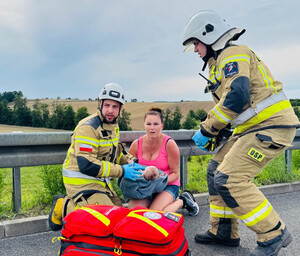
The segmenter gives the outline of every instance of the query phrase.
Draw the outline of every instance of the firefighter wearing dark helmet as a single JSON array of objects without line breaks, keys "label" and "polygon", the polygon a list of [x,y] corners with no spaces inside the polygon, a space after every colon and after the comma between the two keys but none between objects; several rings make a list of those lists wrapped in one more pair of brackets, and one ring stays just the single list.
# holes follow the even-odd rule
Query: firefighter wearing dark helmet
[{"label": "firefighter wearing dark helmet", "polygon": [[122,206],[121,202],[114,191],[111,182],[113,178],[125,176],[124,177],[134,180],[142,174],[138,171],[141,167],[136,167],[133,156],[126,152],[119,140],[119,129],[117,119],[125,102],[123,90],[121,86],[115,83],[109,83],[104,86],[99,95],[98,100],[98,111],[80,121],[75,129],[71,139],[71,144],[68,150],[66,158],[63,165],[63,180],[67,195],[58,195],[54,197],[51,211],[49,217],[49,224],[51,229],[55,231],[62,229],[62,218],[74,210],[89,204],[115,205]]},{"label": "firefighter wearing dark helmet", "polygon": [[191,17],[184,29],[183,45],[186,46],[185,52],[192,48],[204,61],[203,71],[209,66],[209,82],[204,92],[211,92],[216,105],[208,114],[206,120],[201,123],[200,129],[192,138],[200,149],[206,150],[225,127],[231,124],[234,128],[233,133],[226,143],[220,148],[209,163],[207,171],[207,177],[210,199],[210,219],[211,227],[205,234],[197,234],[195,238],[196,242],[204,244],[222,244],[230,246],[238,246],[240,242],[238,227],[239,218],[246,226],[257,234],[257,241],[258,245],[251,255],[276,255],[281,248],[286,246],[291,242],[292,238],[284,223],[267,199],[251,181],[267,163],[291,145],[296,132],[296,127],[300,123],[284,93],[282,83],[275,80],[267,66],[248,46],[231,44],[243,34],[246,30],[231,26],[215,12],[207,10],[198,12]]}]

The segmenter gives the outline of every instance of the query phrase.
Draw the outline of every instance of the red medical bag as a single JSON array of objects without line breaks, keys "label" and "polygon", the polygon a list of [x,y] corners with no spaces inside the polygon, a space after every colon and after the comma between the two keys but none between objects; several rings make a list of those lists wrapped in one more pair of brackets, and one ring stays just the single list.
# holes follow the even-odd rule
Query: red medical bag
[{"label": "red medical bag", "polygon": [[60,255],[67,256],[90,256],[94,255],[107,256],[116,255],[129,256],[143,255],[152,256],[163,256],[170,255],[187,256],[191,255],[188,247],[188,243],[184,233],[183,222],[183,217],[181,214],[159,211],[150,210],[142,207],[137,207],[131,210],[123,207],[99,205],[88,205],[72,212],[63,219],[63,225],[61,243]]}]

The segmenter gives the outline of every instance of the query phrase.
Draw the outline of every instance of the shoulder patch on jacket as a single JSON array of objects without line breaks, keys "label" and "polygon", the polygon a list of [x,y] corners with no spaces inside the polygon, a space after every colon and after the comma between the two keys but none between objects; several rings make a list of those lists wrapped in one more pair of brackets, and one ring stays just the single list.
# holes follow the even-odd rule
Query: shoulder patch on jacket
[{"label": "shoulder patch on jacket", "polygon": [[100,116],[96,116],[86,121],[83,125],[88,125],[92,126],[95,130],[100,126],[102,127],[102,122],[100,118],[98,117]]},{"label": "shoulder patch on jacket", "polygon": [[239,73],[238,66],[237,62],[230,62],[226,64],[224,68],[224,73],[226,78],[229,77],[231,77]]}]

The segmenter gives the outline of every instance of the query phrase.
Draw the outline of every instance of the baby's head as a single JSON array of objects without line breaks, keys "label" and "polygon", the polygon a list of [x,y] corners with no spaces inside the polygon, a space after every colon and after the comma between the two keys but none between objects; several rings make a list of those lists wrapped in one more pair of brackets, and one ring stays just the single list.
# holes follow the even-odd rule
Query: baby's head
[{"label": "baby's head", "polygon": [[158,178],[159,176],[159,172],[157,168],[153,166],[149,166],[143,171],[143,175],[146,180],[154,180]]}]

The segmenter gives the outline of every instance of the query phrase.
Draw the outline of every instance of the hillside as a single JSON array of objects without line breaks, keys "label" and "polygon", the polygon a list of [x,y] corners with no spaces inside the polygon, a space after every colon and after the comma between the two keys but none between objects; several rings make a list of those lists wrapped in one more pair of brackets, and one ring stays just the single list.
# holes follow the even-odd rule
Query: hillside
[{"label": "hillside", "polygon": [[[165,111],[168,107],[172,113],[177,106],[181,109],[181,113],[185,116],[183,117],[182,121],[185,119],[187,114],[191,109],[195,111],[199,109],[203,109],[207,112],[215,106],[213,101],[185,101],[183,102],[127,102],[125,105],[125,110],[131,114],[131,122],[130,126],[134,130],[143,130],[144,114],[152,107],[156,107],[160,108]],[[55,102],[62,104],[71,105],[76,113],[78,108],[85,106],[90,114],[95,112],[97,108],[97,101],[93,100],[74,100],[52,99],[41,99],[40,102],[45,103],[49,105],[51,111],[51,105]],[[34,102],[34,100],[27,100],[27,104],[31,109]]]}]

